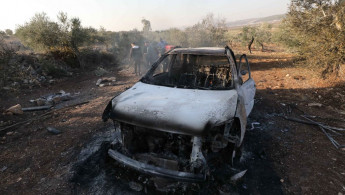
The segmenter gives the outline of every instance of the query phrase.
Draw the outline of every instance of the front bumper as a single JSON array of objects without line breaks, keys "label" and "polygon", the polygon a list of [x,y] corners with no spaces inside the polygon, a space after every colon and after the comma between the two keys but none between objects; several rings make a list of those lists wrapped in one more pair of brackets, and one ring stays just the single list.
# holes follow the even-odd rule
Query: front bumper
[{"label": "front bumper", "polygon": [[182,172],[163,168],[147,164],[130,158],[113,149],[109,149],[108,152],[109,156],[119,162],[140,172],[147,174],[166,178],[187,182],[201,182],[206,180],[206,174],[195,174],[187,172]]}]

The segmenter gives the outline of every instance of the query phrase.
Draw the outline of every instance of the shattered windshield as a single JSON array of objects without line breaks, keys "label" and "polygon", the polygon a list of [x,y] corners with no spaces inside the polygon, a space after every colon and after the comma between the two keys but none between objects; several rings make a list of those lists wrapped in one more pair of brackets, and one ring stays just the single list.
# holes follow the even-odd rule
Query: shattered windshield
[{"label": "shattered windshield", "polygon": [[205,89],[222,90],[229,89],[233,88],[233,82],[231,69],[230,65],[226,56],[220,56],[185,54],[172,54],[162,57],[158,62],[158,64],[154,65],[141,81],[150,84],[180,88],[199,89]]}]

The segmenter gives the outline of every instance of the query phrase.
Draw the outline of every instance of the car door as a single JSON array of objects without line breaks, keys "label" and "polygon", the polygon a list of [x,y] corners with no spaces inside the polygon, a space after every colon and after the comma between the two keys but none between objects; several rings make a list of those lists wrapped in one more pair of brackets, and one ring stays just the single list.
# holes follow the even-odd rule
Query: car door
[{"label": "car door", "polygon": [[241,86],[239,88],[241,91],[244,97],[245,108],[247,116],[250,114],[254,105],[254,99],[256,90],[256,86],[254,81],[251,76],[251,72],[249,63],[247,58],[245,54],[243,54],[240,59],[239,61],[238,68],[237,66],[239,81]]}]

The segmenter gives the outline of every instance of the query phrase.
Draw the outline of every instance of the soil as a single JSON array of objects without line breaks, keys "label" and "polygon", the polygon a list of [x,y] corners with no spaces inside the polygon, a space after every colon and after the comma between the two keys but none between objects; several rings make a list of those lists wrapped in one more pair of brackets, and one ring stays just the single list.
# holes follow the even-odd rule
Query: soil
[{"label": "soil", "polygon": [[[191,194],[345,194],[345,150],[335,148],[322,131],[315,126],[285,120],[281,115],[303,119],[300,115],[307,115],[316,121],[339,127],[345,127],[345,80],[337,78],[320,79],[316,72],[307,68],[299,67],[294,64],[293,55],[282,52],[255,52],[249,58],[252,74],[257,86],[254,108],[249,118],[244,144],[243,155],[234,170],[225,164],[214,168],[214,176],[210,182],[199,184],[177,184],[171,192]],[[0,121],[16,123],[37,117],[45,113],[43,117],[0,132],[0,194],[127,194],[160,193],[146,176],[126,168],[110,159],[107,154],[113,134],[112,122],[103,123],[101,117],[103,110],[112,97],[128,88],[141,78],[132,74],[132,68],[114,66],[106,76],[114,76],[118,79],[115,86],[96,87],[95,83],[100,78],[92,72],[85,72],[77,76],[60,80],[55,84],[32,89],[24,89],[8,92],[1,92],[1,113],[11,106],[19,103],[24,107],[32,106],[29,100],[38,98],[43,95],[55,93],[61,90],[78,95],[72,100],[64,102],[49,111],[26,112],[22,115],[0,115]],[[230,182],[231,175],[247,169],[243,178],[234,184]],[[61,131],[61,134],[55,135],[48,132],[46,127],[53,127]],[[333,137],[341,144],[345,144],[344,136]],[[320,103],[322,106],[310,106],[310,103]],[[73,106],[78,103],[86,101],[89,103]],[[140,192],[132,190],[142,188]]]}]

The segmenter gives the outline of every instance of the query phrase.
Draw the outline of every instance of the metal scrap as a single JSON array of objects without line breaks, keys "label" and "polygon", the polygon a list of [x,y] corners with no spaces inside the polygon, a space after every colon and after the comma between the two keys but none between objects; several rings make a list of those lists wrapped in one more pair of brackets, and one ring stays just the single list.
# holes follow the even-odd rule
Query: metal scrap
[{"label": "metal scrap", "polygon": [[255,125],[260,125],[260,123],[258,122],[252,122],[251,125],[251,129],[249,130],[254,130],[256,128],[261,130],[261,127],[255,127]]},{"label": "metal scrap", "polygon": [[54,105],[60,103],[60,102],[69,100],[73,98],[70,93],[66,93],[65,91],[61,90],[59,92],[54,94],[50,95],[43,96],[39,98],[34,100],[30,100],[31,103],[35,103],[38,106],[50,105]]},{"label": "metal scrap", "polygon": [[9,167],[4,166],[0,169],[1,172],[3,172]]},{"label": "metal scrap", "polygon": [[242,171],[232,176],[230,179],[232,182],[236,182],[240,180],[245,174],[247,171],[248,170],[243,170],[245,171]]},{"label": "metal scrap", "polygon": [[61,131],[53,127],[47,127],[47,131],[50,133],[54,134],[55,135],[61,134]]},{"label": "metal scrap", "polygon": [[0,132],[4,132],[12,128],[20,125],[27,124],[31,123],[33,121],[42,119],[45,116],[51,114],[56,111],[57,111],[71,107],[83,105],[89,103],[89,101],[85,101],[81,102],[74,104],[66,106],[62,108],[50,111],[49,111],[34,118],[23,121],[6,127],[1,129],[0,128]]},{"label": "metal scrap", "polygon": [[47,110],[51,108],[52,106],[53,105],[49,105],[45,106],[41,106],[33,107],[22,108],[21,110],[25,112],[28,111],[36,111]]},{"label": "metal scrap", "polygon": [[309,103],[308,106],[311,107],[322,107],[322,104],[320,103]]},{"label": "metal scrap", "polygon": [[129,187],[133,190],[138,191],[138,192],[143,190],[143,186],[139,183],[131,181],[130,183],[129,181]]},{"label": "metal scrap", "polygon": [[97,80],[96,85],[97,86],[101,87],[115,85],[116,81],[116,77],[107,77],[105,78],[101,78]]}]

